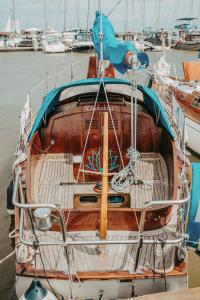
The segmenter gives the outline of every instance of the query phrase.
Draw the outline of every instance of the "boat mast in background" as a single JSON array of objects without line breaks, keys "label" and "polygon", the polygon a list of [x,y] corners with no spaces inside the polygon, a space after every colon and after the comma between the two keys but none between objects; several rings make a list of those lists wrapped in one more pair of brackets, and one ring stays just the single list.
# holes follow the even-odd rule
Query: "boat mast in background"
[{"label": "boat mast in background", "polygon": [[87,22],[86,29],[88,33],[89,31],[89,22],[90,8],[90,0],[88,0],[87,5]]},{"label": "boat mast in background", "polygon": [[15,22],[15,0],[12,0],[12,31],[14,35],[16,33]]},{"label": "boat mast in background", "polygon": [[64,0],[64,31],[66,31],[67,30],[66,25],[66,13],[67,7],[66,0]]},{"label": "boat mast in background", "polygon": [[47,7],[46,0],[44,0],[44,23],[45,21],[44,26],[45,32],[47,32]]}]

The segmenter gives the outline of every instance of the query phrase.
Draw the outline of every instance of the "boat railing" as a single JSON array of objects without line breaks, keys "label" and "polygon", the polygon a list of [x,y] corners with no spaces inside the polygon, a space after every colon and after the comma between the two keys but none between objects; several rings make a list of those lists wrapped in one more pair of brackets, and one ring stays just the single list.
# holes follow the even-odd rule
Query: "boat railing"
[{"label": "boat railing", "polygon": [[[29,117],[26,121],[31,123],[31,125],[33,124],[39,108],[38,105],[38,99],[44,99],[48,92],[53,89],[56,88],[61,85],[74,80],[78,80],[82,78],[82,72],[86,72],[84,73],[87,74],[88,59],[90,59],[86,56],[82,57],[81,55],[81,57],[78,61],[76,57],[74,57],[74,61],[73,61],[66,66],[66,67],[59,70],[59,65],[56,72],[52,74],[48,74],[47,69],[46,72],[46,78],[40,82],[35,86],[28,91],[27,96],[27,100],[29,103],[30,107],[30,111],[31,113]],[[28,132],[25,133],[26,137],[29,132]],[[75,68],[78,64],[79,68]],[[40,100],[39,105],[41,102]],[[80,71],[81,68],[81,73]]]},{"label": "boat railing", "polygon": [[[58,213],[58,217],[60,224],[61,231],[62,237],[62,241],[36,241],[40,246],[54,246],[59,245],[65,247],[69,246],[82,245],[92,245],[115,244],[130,244],[134,245],[139,243],[142,237],[143,244],[155,244],[155,239],[145,239],[145,237],[141,235],[141,232],[138,232],[138,238],[134,239],[126,240],[98,240],[91,240],[77,241],[73,240],[68,236],[66,234],[65,225],[65,221],[63,217],[62,210],[55,205],[51,204],[39,204],[25,203],[23,191],[20,180],[20,172],[17,168],[16,173],[13,195],[12,202],[15,207],[19,209],[20,216],[19,237],[19,241],[23,244],[29,246],[34,247],[35,241],[32,239],[29,240],[24,238],[24,221],[25,211],[29,212],[36,209],[41,208],[47,208]],[[158,200],[150,202],[146,204],[142,211],[144,217],[146,212],[150,207],[161,206],[161,205],[172,206],[176,205],[179,207],[187,203],[190,199],[190,195],[188,183],[185,173],[182,176],[183,189],[182,190],[184,197],[180,199],[170,200]],[[186,235],[183,230],[179,230],[176,234],[176,239],[166,239],[165,244],[176,245],[185,241],[186,239]],[[18,191],[19,191],[21,202],[18,201]],[[157,244],[162,243],[158,239]]]},{"label": "boat railing", "polygon": [[[156,82],[163,87],[160,93],[157,89],[158,95],[162,101],[165,108],[165,104],[166,105],[168,105],[170,109],[164,108],[173,129],[178,143],[180,146],[180,150],[184,150],[185,143],[187,142],[187,137],[186,126],[185,115],[183,110],[178,104],[175,99],[174,92],[172,91],[170,92],[170,96],[169,94],[167,86],[158,78],[160,77],[155,77]],[[168,102],[164,102],[166,101],[161,97],[163,96],[169,100]],[[161,94],[161,95],[158,94],[162,93]]]}]

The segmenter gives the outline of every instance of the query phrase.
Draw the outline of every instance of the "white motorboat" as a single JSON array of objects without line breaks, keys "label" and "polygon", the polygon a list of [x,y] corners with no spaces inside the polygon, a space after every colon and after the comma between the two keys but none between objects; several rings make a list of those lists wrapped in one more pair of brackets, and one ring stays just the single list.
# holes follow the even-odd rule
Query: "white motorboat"
[{"label": "white motorboat", "polygon": [[64,53],[67,49],[66,47],[61,40],[61,34],[55,31],[51,31],[51,32],[46,33],[44,37],[43,44],[43,52],[46,53]]}]

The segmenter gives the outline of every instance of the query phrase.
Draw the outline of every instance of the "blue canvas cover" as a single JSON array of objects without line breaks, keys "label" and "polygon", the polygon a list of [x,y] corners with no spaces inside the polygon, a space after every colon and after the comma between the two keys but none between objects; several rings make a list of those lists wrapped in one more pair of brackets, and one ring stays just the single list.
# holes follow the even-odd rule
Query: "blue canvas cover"
[{"label": "blue canvas cover", "polygon": [[[54,110],[59,101],[59,99],[61,92],[69,88],[78,86],[89,85],[99,85],[103,79],[104,84],[116,84],[131,85],[130,81],[113,78],[90,78],[82,80],[71,82],[54,89],[47,94],[43,101],[36,117],[32,128],[27,141],[30,141],[32,137],[42,124],[44,119],[50,113]],[[174,135],[171,129],[168,119],[159,99],[154,91],[149,88],[150,87],[138,85],[138,89],[143,93],[144,97],[144,104],[151,113],[155,116],[159,116],[158,120],[159,124],[163,126],[169,133],[173,140]]]},{"label": "blue canvas cover", "polygon": [[194,245],[200,238],[200,163],[196,162],[192,164],[192,185],[191,196],[189,214],[188,224],[187,231],[189,235],[189,240],[190,240],[189,244],[192,245],[194,241]]},{"label": "blue canvas cover", "polygon": [[[131,51],[135,53],[141,65],[148,66],[149,64],[149,60],[147,54],[138,50],[132,43],[122,42],[115,37],[115,33],[114,29],[112,25],[106,16],[102,13],[102,21],[103,43],[103,60],[109,60],[113,66],[118,71],[123,74],[128,70],[129,66],[125,62],[125,56],[128,51]],[[92,39],[97,53],[100,58],[100,36],[99,38],[100,30],[101,14],[97,10],[96,15],[96,19],[95,19],[92,31]]]},{"label": "blue canvas cover", "polygon": [[[46,95],[43,101],[36,117],[32,128],[28,138],[28,141],[30,141],[32,137],[37,130],[42,124],[44,118],[49,115],[48,114],[54,110],[59,100],[60,94],[65,90],[72,87],[87,85],[98,85],[100,82],[100,78],[88,78],[90,79],[86,79],[70,82],[52,90]],[[103,79],[105,84],[125,84],[130,85],[130,82],[125,80],[109,78],[105,78]]]},{"label": "blue canvas cover", "polygon": [[169,121],[164,109],[157,95],[154,90],[153,90],[147,86],[138,85],[138,90],[139,90],[143,93],[144,103],[147,109],[155,116],[159,123],[160,124],[166,129],[173,139],[174,139],[174,134],[169,123]]}]

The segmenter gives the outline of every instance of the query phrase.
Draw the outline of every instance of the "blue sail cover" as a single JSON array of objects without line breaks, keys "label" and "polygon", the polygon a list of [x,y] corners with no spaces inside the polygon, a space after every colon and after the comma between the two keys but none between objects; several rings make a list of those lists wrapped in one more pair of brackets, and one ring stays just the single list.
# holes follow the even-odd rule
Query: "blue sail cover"
[{"label": "blue sail cover", "polygon": [[[99,85],[103,79],[104,84],[116,84],[131,85],[131,81],[113,78],[88,78],[90,79],[85,79],[68,83],[59,87],[54,89],[47,94],[43,101],[36,117],[28,138],[28,142],[30,141],[36,131],[40,128],[43,123],[43,121],[56,107],[59,101],[60,94],[65,90],[69,88],[80,86],[91,85]],[[148,87],[144,86],[138,85],[138,89],[143,93],[144,99],[144,104],[147,108],[154,116],[158,117],[158,123],[162,126],[167,130],[170,135],[172,139],[174,139],[174,135],[171,129],[168,119],[160,101],[158,97],[155,92]]]},{"label": "blue sail cover", "polygon": [[191,195],[190,206],[188,224],[187,231],[189,235],[189,245],[193,246],[200,238],[200,163],[194,162],[196,163],[192,163],[192,186]]},{"label": "blue sail cover", "polygon": [[[103,43],[103,60],[109,60],[113,66],[118,71],[123,74],[128,71],[129,66],[125,62],[125,56],[128,51],[131,51],[135,53],[141,65],[145,67],[149,65],[149,60],[147,54],[139,51],[136,47],[134,47],[133,43],[122,42],[118,40],[115,36],[115,32],[112,25],[106,16],[102,13],[102,21]],[[92,31],[92,39],[97,53],[100,59],[100,36],[99,38],[100,30],[101,14],[97,10],[96,15],[96,19],[95,19]]]}]

